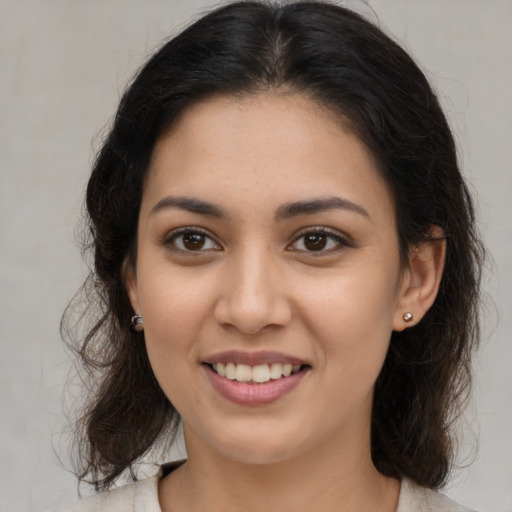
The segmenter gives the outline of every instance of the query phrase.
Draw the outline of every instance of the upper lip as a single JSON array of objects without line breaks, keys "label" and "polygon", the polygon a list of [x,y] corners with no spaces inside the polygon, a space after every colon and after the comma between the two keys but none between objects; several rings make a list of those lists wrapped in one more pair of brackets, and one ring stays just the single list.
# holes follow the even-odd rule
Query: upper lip
[{"label": "upper lip", "polygon": [[225,363],[245,364],[253,366],[275,363],[298,365],[303,365],[308,364],[304,359],[274,351],[266,351],[248,352],[235,350],[216,353],[205,358],[203,362],[208,364]]}]

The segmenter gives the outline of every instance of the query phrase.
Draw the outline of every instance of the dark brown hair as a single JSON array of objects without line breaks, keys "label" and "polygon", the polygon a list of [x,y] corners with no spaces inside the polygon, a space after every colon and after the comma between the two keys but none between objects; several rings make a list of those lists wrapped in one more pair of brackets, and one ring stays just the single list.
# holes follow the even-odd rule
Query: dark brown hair
[{"label": "dark brown hair", "polygon": [[[329,3],[308,1],[281,5],[258,2],[237,2],[214,10],[172,39],[150,58],[123,95],[114,121],[97,158],[89,181],[86,200],[88,230],[85,248],[94,258],[93,269],[76,301],[70,306],[63,320],[63,336],[71,338],[91,384],[91,396],[77,424],[78,478],[94,483],[97,489],[108,488],[123,471],[132,471],[134,464],[160,441],[170,439],[179,417],[153,376],[141,334],[129,329],[132,310],[122,281],[123,263],[134,251],[143,181],[156,140],[192,104],[213,95],[250,95],[263,91],[284,89],[306,95],[344,118],[371,151],[392,192],[396,207],[398,232],[402,258],[406,263],[408,248],[429,238],[432,226],[440,226],[446,235],[447,253],[443,279],[434,305],[415,327],[392,334],[389,352],[375,387],[372,421],[372,455],[375,466],[384,474],[399,478],[407,476],[421,485],[435,488],[444,484],[454,455],[450,425],[461,409],[470,383],[470,357],[478,339],[478,307],[480,272],[483,250],[475,229],[472,203],[458,166],[453,137],[437,99],[422,72],[404,50],[370,22],[351,11]],[[85,305],[78,321],[73,313]]]}]

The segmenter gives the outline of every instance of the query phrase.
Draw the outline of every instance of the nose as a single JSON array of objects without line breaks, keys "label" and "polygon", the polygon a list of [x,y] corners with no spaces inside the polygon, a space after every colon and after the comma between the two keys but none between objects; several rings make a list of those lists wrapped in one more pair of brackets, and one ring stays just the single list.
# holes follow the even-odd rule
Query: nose
[{"label": "nose", "polygon": [[233,328],[244,334],[251,335],[257,334],[266,329],[286,326],[291,321],[292,315],[291,305],[286,295],[286,287],[278,265],[274,260],[268,249],[262,248],[258,250],[247,250],[232,259],[226,266],[222,276],[221,293],[215,307],[214,314],[217,322],[224,327]]}]

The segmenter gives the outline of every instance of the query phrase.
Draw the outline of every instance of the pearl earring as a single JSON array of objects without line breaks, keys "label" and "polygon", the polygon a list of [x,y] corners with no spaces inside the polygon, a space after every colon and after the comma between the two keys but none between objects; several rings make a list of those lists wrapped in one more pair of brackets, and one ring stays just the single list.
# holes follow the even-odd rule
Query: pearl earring
[{"label": "pearl earring", "polygon": [[133,330],[137,332],[141,332],[144,328],[144,326],[142,316],[138,315],[134,315],[131,319],[131,326]]},{"label": "pearl earring", "polygon": [[406,322],[411,322],[413,319],[413,314],[411,312],[407,312],[403,314],[403,320]]}]

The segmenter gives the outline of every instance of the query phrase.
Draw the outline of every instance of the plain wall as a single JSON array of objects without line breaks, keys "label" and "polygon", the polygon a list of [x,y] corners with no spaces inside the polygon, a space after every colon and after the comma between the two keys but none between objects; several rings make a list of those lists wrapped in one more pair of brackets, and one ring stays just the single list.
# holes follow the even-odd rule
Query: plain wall
[{"label": "plain wall", "polygon": [[[71,362],[57,331],[63,309],[80,284],[85,269],[74,239],[74,227],[79,217],[83,191],[93,157],[92,143],[112,116],[124,85],[157,43],[193,19],[195,14],[213,3],[203,0],[91,0],[83,3],[66,0],[4,0],[0,2],[0,442],[0,511],[43,510],[76,498],[75,478],[60,466],[53,447],[64,455],[61,435],[66,422],[61,397]],[[383,28],[403,44],[421,64],[438,91],[460,145],[461,162],[478,199],[482,231],[494,262],[485,279],[485,288],[496,307],[489,307],[481,352],[476,362],[475,398],[467,417],[470,429],[481,440],[474,464],[456,471],[446,493],[462,503],[481,512],[512,512],[512,347],[509,334],[512,330],[512,200],[511,156],[512,134],[511,68],[512,60],[512,0],[369,0]],[[466,464],[474,450],[474,435],[469,433],[462,442],[461,464]],[[372,9],[358,1],[350,3],[375,20]]]}]

